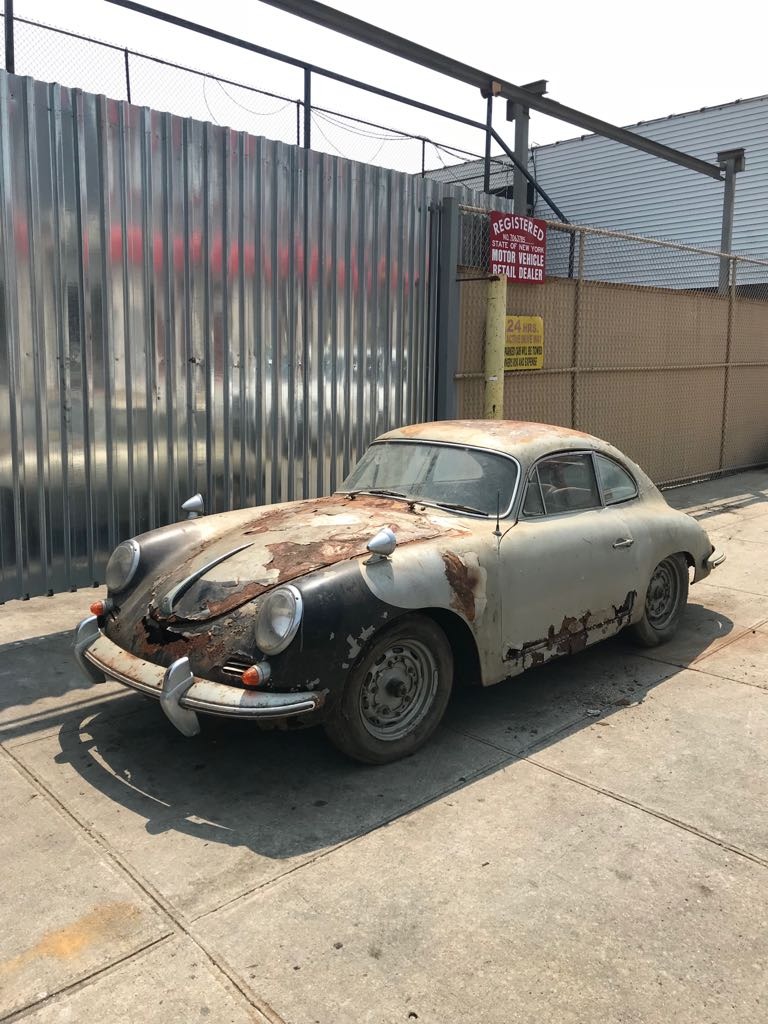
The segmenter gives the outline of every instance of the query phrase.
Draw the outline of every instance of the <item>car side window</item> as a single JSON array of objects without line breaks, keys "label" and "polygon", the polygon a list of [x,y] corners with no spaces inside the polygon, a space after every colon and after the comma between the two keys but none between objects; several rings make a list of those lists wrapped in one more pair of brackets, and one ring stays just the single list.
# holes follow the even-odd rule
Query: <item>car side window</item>
[{"label": "car side window", "polygon": [[[549,515],[600,508],[602,504],[598,487],[591,455],[576,453],[564,453],[541,460],[537,467],[540,495],[544,505],[544,514]],[[535,511],[528,513],[524,505],[524,514],[540,514]],[[528,501],[528,492],[526,498],[526,506]],[[536,500],[532,496],[531,503]]]},{"label": "car side window", "polygon": [[606,505],[614,504],[628,500],[637,496],[637,488],[635,482],[628,472],[611,459],[599,455],[595,455],[603,495]]}]

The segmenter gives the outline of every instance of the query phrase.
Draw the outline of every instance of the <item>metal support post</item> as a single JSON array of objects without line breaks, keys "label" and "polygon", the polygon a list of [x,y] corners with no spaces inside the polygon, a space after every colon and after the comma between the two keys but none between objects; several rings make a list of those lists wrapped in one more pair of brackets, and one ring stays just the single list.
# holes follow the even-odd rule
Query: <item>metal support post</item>
[{"label": "metal support post", "polygon": [[303,146],[307,149],[311,148],[311,70],[305,67],[304,74],[304,121]]},{"label": "metal support post", "polygon": [[485,140],[484,169],[484,181],[483,190],[486,194],[490,192],[490,172],[491,152],[492,130],[493,94],[489,92],[487,99],[486,125]]},{"label": "metal support post", "polygon": [[[513,179],[513,209],[516,214],[525,216],[529,214],[528,203],[528,191],[527,182],[531,180],[526,175],[529,162],[529,131],[530,109],[525,103],[509,100],[507,106],[507,120],[514,121],[515,130],[514,141],[514,149],[515,163]],[[546,92],[547,81],[540,80],[523,87],[534,96],[543,96]]]},{"label": "metal support post", "polygon": [[127,100],[128,104],[132,102],[131,93],[130,70],[129,61],[129,52],[127,48],[124,48],[124,60],[125,76]]},{"label": "metal support post", "polygon": [[[515,128],[514,137],[514,151],[517,162],[527,168],[528,164],[529,108],[515,102],[511,104]],[[516,165],[513,174],[513,209],[516,214],[528,216],[528,184],[521,171],[520,167]]]},{"label": "metal support post", "polygon": [[[736,173],[741,171],[745,168],[744,149],[735,149],[719,152],[717,156],[718,162],[725,172],[721,241],[720,250],[723,254],[731,253],[733,240],[733,223],[735,200]],[[722,256],[720,261],[718,293],[723,295],[728,294],[730,262],[727,256]]]},{"label": "metal support post", "polygon": [[15,74],[14,34],[14,23],[13,0],[4,0],[4,24],[5,46],[5,68],[8,73]]},{"label": "metal support post", "polygon": [[436,419],[455,419],[457,415],[457,388],[455,378],[458,365],[459,325],[459,284],[456,279],[459,255],[459,208],[457,198],[450,197],[442,200],[440,208],[440,219],[438,265],[436,383]]},{"label": "metal support post", "polygon": [[504,419],[504,375],[506,320],[507,278],[495,276],[488,279],[487,290],[485,330],[484,365],[484,419]]},{"label": "metal support post", "polygon": [[719,460],[719,466],[721,470],[725,468],[726,446],[728,435],[728,413],[730,398],[730,372],[732,353],[732,343],[734,331],[734,318],[736,314],[736,283],[737,263],[735,259],[728,259],[728,268],[729,283],[728,292],[729,299],[728,306],[727,333],[724,374],[723,405],[721,423],[721,436]]}]

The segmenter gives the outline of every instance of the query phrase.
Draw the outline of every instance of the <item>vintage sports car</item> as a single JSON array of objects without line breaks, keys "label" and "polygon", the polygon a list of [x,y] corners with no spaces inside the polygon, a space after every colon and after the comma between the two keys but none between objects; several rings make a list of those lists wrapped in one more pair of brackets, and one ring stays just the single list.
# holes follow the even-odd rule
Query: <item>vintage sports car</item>
[{"label": "vintage sports car", "polygon": [[334,496],[199,517],[200,495],[185,504],[193,518],[122,542],[111,556],[106,571],[108,595],[76,629],[75,650],[82,667],[94,680],[115,679],[158,700],[170,720],[187,736],[199,732],[199,712],[290,726],[322,723],[330,739],[349,756],[368,763],[386,763],[415,751],[434,731],[445,711],[454,679],[488,686],[550,659],[578,651],[628,626],[639,643],[654,646],[672,637],[686,604],[690,580],[699,581],[723,560],[695,520],[671,508],[641,469],[609,444],[587,434],[536,422],[455,421],[406,426],[378,437]]}]

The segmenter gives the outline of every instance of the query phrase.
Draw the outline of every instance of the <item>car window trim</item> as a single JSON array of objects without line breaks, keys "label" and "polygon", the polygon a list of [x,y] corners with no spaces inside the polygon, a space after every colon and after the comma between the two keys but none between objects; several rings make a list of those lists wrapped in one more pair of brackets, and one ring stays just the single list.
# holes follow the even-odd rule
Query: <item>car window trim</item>
[{"label": "car window trim", "polygon": [[[506,511],[500,511],[499,520],[509,519],[513,514],[517,502],[522,474],[522,466],[520,462],[514,455],[497,449],[474,444],[436,440],[432,440],[428,438],[386,438],[373,441],[369,448],[379,445],[394,444],[416,444],[473,450],[491,454],[511,461],[516,469],[515,481],[511,497]],[[484,521],[491,521],[496,519],[496,512],[477,514],[443,509],[449,514],[460,515]],[[440,508],[439,504],[417,498],[414,503],[433,508]],[[349,492],[337,491],[342,494]]]},{"label": "car window trim", "polygon": [[[517,522],[521,519],[528,521],[540,521],[544,519],[553,519],[588,512],[598,511],[609,507],[605,503],[594,455],[603,453],[590,449],[564,449],[556,451],[549,452],[539,457],[532,465],[526,478],[526,485],[534,470],[536,473],[543,507],[545,510],[543,515],[526,515],[523,511],[523,500],[518,511]],[[546,508],[546,502],[543,495],[538,468],[543,461],[563,455],[590,455],[593,470],[600,500],[600,505],[585,509],[576,509],[553,513],[547,513]],[[522,493],[525,494],[525,488],[522,488]]]},{"label": "car window trim", "polygon": [[[603,506],[607,508],[615,505],[622,504],[635,499],[639,496],[639,490],[637,482],[634,476],[620,461],[605,453],[594,450],[592,452],[595,475],[600,493]],[[634,494],[618,501],[606,502],[597,462],[597,455],[614,464],[628,476],[634,487]]]}]

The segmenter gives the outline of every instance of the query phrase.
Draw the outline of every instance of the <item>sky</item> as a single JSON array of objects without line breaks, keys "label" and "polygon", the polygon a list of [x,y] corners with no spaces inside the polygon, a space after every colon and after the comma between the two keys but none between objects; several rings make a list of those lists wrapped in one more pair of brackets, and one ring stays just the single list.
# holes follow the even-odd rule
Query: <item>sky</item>
[{"label": "sky", "polygon": [[[482,5],[441,0],[336,0],[330,5],[519,85],[545,78],[549,97],[618,125],[626,125],[768,92],[764,47],[768,10],[763,2],[733,0],[726,6],[703,0],[647,0],[642,4],[585,0],[552,0],[529,8],[511,2]],[[144,0],[150,5],[479,121],[485,119],[485,103],[479,91],[291,16],[256,0],[185,0]],[[92,36],[295,99],[303,95],[302,71],[213,42],[99,0],[15,0],[16,15]],[[132,70],[133,101],[295,142],[297,108],[292,104],[193,79],[138,60]],[[449,146],[482,153],[482,132],[333,82],[313,80],[313,104],[441,143],[425,149],[427,167],[459,161]],[[121,54],[68,49],[19,28],[16,71],[114,94],[123,87]],[[315,146],[356,159],[414,170],[421,157],[421,143],[402,142],[378,131],[320,114],[312,128]],[[532,113],[529,140],[538,146],[582,134],[573,126]],[[511,147],[514,127],[506,121],[504,100],[494,104],[494,125]]]}]

